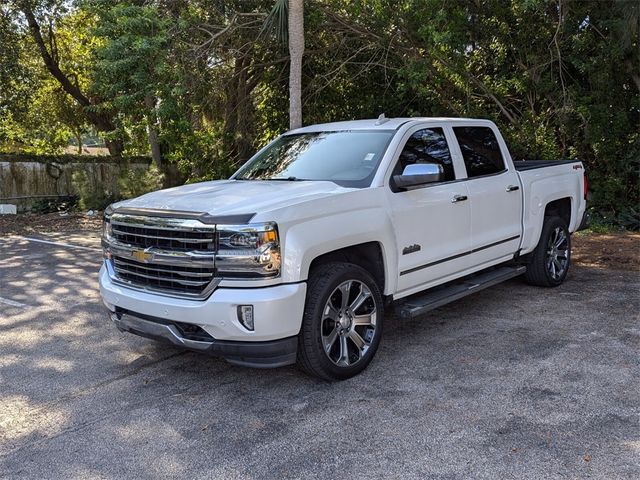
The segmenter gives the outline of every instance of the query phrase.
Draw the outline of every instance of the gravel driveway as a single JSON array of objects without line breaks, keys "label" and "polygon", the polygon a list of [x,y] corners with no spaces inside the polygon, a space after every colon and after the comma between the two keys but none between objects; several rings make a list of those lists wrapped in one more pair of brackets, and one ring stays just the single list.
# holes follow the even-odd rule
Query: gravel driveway
[{"label": "gravel driveway", "polygon": [[359,377],[333,385],[307,377],[292,367],[265,371],[231,366],[220,360],[172,348],[117,331],[107,319],[97,291],[97,271],[102,258],[95,239],[60,239],[86,248],[72,248],[30,241],[16,236],[0,239],[0,476],[4,478],[383,478],[463,478],[512,479],[583,478],[619,479],[640,478],[640,280],[637,272],[575,267],[562,287],[550,290],[529,287],[517,279],[471,296],[410,322],[388,317],[381,347],[371,366]]}]

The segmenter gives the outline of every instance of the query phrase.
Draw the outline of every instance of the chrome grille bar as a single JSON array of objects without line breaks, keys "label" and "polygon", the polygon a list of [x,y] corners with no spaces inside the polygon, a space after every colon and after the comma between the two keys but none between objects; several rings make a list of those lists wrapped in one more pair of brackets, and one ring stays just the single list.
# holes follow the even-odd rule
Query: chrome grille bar
[{"label": "chrome grille bar", "polygon": [[213,242],[213,238],[195,238],[173,237],[154,235],[145,234],[132,232],[128,232],[117,228],[113,228],[113,233],[116,235],[128,235],[138,237],[154,239],[169,240],[187,243],[209,243]]},{"label": "chrome grille bar", "polygon": [[145,268],[149,271],[166,273],[188,277],[198,277],[209,278],[214,273],[213,269],[209,272],[182,271],[177,269],[159,268],[154,264],[141,264],[118,257],[113,257],[117,267],[124,268],[130,267],[141,268]]},{"label": "chrome grille bar", "polygon": [[162,278],[156,275],[149,275],[140,273],[126,269],[118,265],[117,259],[115,265],[115,269],[117,273],[136,276],[148,279],[159,280],[167,282],[172,282],[177,283],[182,285],[195,286],[200,286],[208,284],[209,282],[208,280],[202,281],[196,281],[179,279],[171,278],[170,279]]}]

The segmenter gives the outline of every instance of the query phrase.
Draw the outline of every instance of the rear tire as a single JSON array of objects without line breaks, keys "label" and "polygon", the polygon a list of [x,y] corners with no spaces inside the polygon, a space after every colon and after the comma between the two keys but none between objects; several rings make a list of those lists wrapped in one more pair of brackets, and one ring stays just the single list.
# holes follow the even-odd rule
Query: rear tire
[{"label": "rear tire", "polygon": [[369,272],[358,266],[350,263],[331,262],[317,267],[311,272],[307,287],[307,292],[302,325],[298,340],[298,366],[308,374],[327,380],[343,380],[357,375],[367,367],[375,354],[382,336],[383,300],[377,284]]},{"label": "rear tire", "polygon": [[558,216],[545,217],[545,219],[539,242],[529,259],[525,276],[526,281],[532,285],[544,287],[556,287],[563,283],[568,273],[571,257],[571,236],[565,221]]}]

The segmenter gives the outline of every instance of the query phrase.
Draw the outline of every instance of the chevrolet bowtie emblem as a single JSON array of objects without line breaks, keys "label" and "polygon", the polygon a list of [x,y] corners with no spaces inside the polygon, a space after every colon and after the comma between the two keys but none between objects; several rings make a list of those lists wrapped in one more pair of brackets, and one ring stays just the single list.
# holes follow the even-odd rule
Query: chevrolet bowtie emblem
[{"label": "chevrolet bowtie emblem", "polygon": [[131,252],[131,256],[138,261],[143,263],[147,263],[153,259],[154,254],[149,252],[145,250],[134,250]]}]

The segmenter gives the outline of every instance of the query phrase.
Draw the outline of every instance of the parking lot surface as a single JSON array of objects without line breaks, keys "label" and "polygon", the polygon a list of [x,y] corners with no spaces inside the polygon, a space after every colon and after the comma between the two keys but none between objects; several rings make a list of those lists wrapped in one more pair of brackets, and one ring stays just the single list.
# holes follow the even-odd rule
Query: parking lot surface
[{"label": "parking lot surface", "polygon": [[191,353],[117,331],[108,320],[97,290],[97,272],[102,258],[96,238],[48,238],[85,247],[75,248],[10,236],[0,239],[0,477],[7,478],[350,478],[623,479],[640,478],[640,282],[637,272],[573,267],[564,286],[549,290],[530,287],[517,279],[473,295],[416,320],[403,321],[388,315],[380,351],[368,369],[355,379],[332,384],[307,377],[294,367],[271,370],[256,370],[232,366],[219,359]]}]

